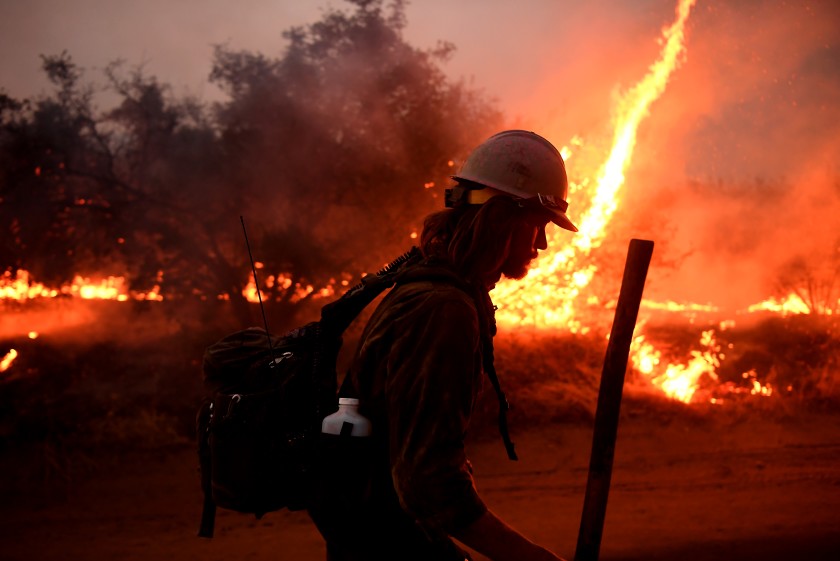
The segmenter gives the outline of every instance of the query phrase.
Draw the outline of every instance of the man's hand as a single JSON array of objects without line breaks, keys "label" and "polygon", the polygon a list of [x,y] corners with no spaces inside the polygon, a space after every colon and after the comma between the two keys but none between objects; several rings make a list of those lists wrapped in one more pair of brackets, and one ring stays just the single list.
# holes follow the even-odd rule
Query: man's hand
[{"label": "man's hand", "polygon": [[488,510],[477,520],[473,524],[453,535],[458,540],[494,561],[565,561],[548,550],[534,543],[509,526],[494,514]]}]

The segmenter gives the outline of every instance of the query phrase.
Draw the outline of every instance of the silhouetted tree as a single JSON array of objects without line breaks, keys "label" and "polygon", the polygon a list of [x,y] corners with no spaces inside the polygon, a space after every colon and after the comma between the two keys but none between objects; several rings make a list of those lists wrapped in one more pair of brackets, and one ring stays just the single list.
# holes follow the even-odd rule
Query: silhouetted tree
[{"label": "silhouetted tree", "polygon": [[383,7],[383,1],[351,0],[352,11],[328,10],[321,20],[307,27],[287,30],[288,47],[281,59],[217,46],[211,79],[231,97],[216,108],[225,146],[233,157],[243,189],[259,197],[247,212],[285,242],[261,253],[269,266],[291,267],[285,256],[295,253],[292,244],[311,245],[309,273],[320,277],[376,268],[410,243],[410,234],[420,229],[422,216],[442,206],[444,184],[457,159],[499,125],[500,115],[479,94],[447,79],[440,67],[453,53],[453,46],[445,42],[428,51],[410,46],[402,35],[405,19],[402,1]]},{"label": "silhouetted tree", "polygon": [[799,254],[786,261],[779,270],[777,281],[777,292],[782,298],[795,293],[808,308],[811,314],[831,315],[840,313],[840,238],[832,248],[827,251],[819,252],[814,252],[808,255]]},{"label": "silhouetted tree", "polygon": [[56,92],[31,104],[7,99],[4,104],[0,149],[3,158],[0,213],[5,229],[2,259],[3,268],[25,268],[41,281],[61,283],[79,272],[126,272],[132,289],[145,290],[157,284],[168,298],[197,294],[212,298],[228,293],[243,321],[249,314],[241,291],[245,287],[244,260],[233,262],[216,227],[221,211],[227,221],[230,195],[222,190],[225,161],[217,131],[194,102],[172,99],[166,87],[135,69],[126,77],[117,63],[106,68],[107,87],[119,97],[116,108],[98,114],[93,107],[93,86],[81,83],[81,71],[66,52],[56,56],[43,57],[43,67]]},{"label": "silhouetted tree", "polygon": [[109,230],[109,197],[104,196],[98,182],[69,170],[95,167],[107,152],[91,111],[92,90],[79,84],[81,72],[64,52],[60,56],[43,57],[43,68],[56,90],[55,95],[39,100],[33,104],[7,99],[3,113],[0,146],[2,161],[0,180],[0,224],[3,229],[2,262],[3,267],[26,267],[46,281],[64,280],[77,265],[106,257],[116,245],[114,239],[102,244],[103,238]]},{"label": "silhouetted tree", "polygon": [[[127,272],[133,289],[144,290],[157,283],[169,300],[193,294],[213,299],[224,293],[235,304],[241,322],[249,321],[249,309],[242,295],[250,269],[237,215],[247,217],[256,259],[264,263],[269,301],[290,304],[314,297],[322,286],[332,285],[339,291],[341,279],[375,269],[408,246],[425,213],[442,206],[444,185],[457,159],[499,125],[501,115],[476,92],[446,78],[440,66],[454,51],[449,43],[426,51],[410,46],[403,37],[405,17],[402,1],[384,6],[382,0],[350,0],[350,10],[330,9],[314,24],[286,31],[286,51],[278,58],[216,46],[211,79],[229,95],[210,110],[191,99],[176,99],[166,85],[118,62],[105,68],[106,87],[117,100],[113,109],[98,111],[94,104],[95,91],[67,53],[43,57],[43,68],[55,88],[52,94],[28,103],[0,94],[0,244],[0,269],[25,268],[41,281],[68,281],[75,272]],[[272,273],[284,273],[284,279],[268,279]]]}]

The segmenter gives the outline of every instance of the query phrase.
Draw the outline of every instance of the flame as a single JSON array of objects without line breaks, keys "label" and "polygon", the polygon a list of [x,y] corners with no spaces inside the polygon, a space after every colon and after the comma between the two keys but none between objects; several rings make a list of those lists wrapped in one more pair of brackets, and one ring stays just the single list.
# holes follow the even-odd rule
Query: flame
[{"label": "flame", "polygon": [[77,274],[70,283],[65,284],[58,288],[50,288],[41,283],[33,281],[29,272],[24,270],[16,270],[14,278],[10,271],[5,271],[0,279],[0,300],[9,300],[24,301],[39,298],[53,298],[61,296],[77,297],[83,299],[94,299],[124,301],[131,299],[138,300],[163,301],[163,297],[160,293],[160,286],[156,285],[149,292],[132,291],[128,289],[125,277],[121,276],[108,276],[95,281]]},{"label": "flame", "polygon": [[21,301],[41,297],[56,297],[60,292],[55,289],[50,289],[40,283],[36,283],[31,281],[29,273],[24,270],[18,270],[13,278],[10,271],[5,271],[0,279],[0,299],[17,300]]},{"label": "flame", "polygon": [[[784,316],[799,314],[807,314],[811,313],[810,308],[799,295],[793,293],[782,299],[771,298],[748,307],[747,311],[751,313],[763,311],[768,311],[780,314]],[[830,314],[832,310],[826,310]]]},{"label": "flame", "polygon": [[83,299],[99,299],[124,301],[128,300],[128,296],[124,289],[125,279],[122,277],[115,277],[111,276],[101,280],[97,283],[77,275],[73,280],[70,286],[69,293],[74,296],[77,296]]},{"label": "flame", "polygon": [[[595,190],[590,198],[592,204],[579,219],[574,220],[580,231],[565,245],[557,232],[553,232],[550,246],[560,247],[558,251],[544,253],[533,265],[528,276],[518,283],[503,281],[494,289],[494,301],[501,303],[497,318],[500,323],[566,328],[575,333],[588,331],[575,316],[574,301],[589,284],[597,269],[594,265],[581,265],[581,261],[594,249],[600,246],[607,227],[618,205],[618,193],[625,180],[625,172],[631,160],[635,145],[638,127],[646,116],[652,103],[662,95],[671,75],[680,65],[685,49],[684,41],[686,21],[696,0],[680,0],[676,11],[677,17],[674,23],[662,31],[664,43],[659,59],[650,66],[647,74],[620,98],[615,110],[613,144],[608,157],[598,172]],[[589,186],[589,181],[585,178],[581,183],[572,185],[573,190],[582,190]],[[571,158],[573,151],[564,145],[560,152]],[[573,138],[571,144],[580,144],[580,139]]]},{"label": "flame", "polygon": [[[630,357],[633,368],[644,376],[647,381],[664,392],[667,396],[685,403],[695,403],[705,400],[714,404],[721,404],[728,395],[746,394],[767,397],[774,395],[774,389],[769,383],[763,384],[758,381],[758,373],[753,369],[741,374],[749,387],[738,386],[731,381],[721,385],[718,370],[726,357],[715,337],[714,329],[702,332],[700,342],[701,350],[694,350],[690,352],[691,359],[685,364],[676,363],[662,364],[662,354],[641,335],[635,337],[632,344]],[[712,392],[703,393],[704,399],[700,398],[704,380],[717,385]],[[735,322],[725,321],[720,325],[721,331],[731,327]],[[729,344],[730,350],[734,346]]]},{"label": "flame", "polygon": [[673,301],[659,302],[646,299],[641,300],[641,306],[648,309],[665,311],[670,312],[698,312],[711,313],[719,311],[719,308],[710,304],[684,303],[680,303]]},{"label": "flame", "polygon": [[691,403],[700,385],[701,379],[705,376],[716,382],[720,380],[715,369],[720,368],[720,361],[725,357],[714,336],[714,330],[707,330],[702,333],[700,342],[704,350],[693,350],[690,354],[692,358],[685,364],[673,363],[661,366],[662,361],[661,352],[657,350],[641,335],[635,337],[631,346],[631,360],[635,370],[641,373],[655,386],[661,389],[665,394],[674,399],[687,403]]},{"label": "flame", "polygon": [[[325,286],[317,289],[311,284],[293,281],[291,273],[280,273],[276,275],[269,275],[262,284],[264,289],[272,289],[277,300],[284,299],[289,293],[288,302],[295,303],[309,297],[316,299],[328,298],[337,294],[336,285],[344,287],[348,286],[349,282],[346,278],[339,283],[332,277]],[[259,303],[260,297],[264,303],[269,297],[265,290],[260,290],[259,295],[253,278],[250,278],[241,294],[251,303]]]},{"label": "flame", "polygon": [[757,373],[753,368],[751,370],[742,374],[742,376],[745,380],[749,380],[751,384],[750,393],[752,395],[768,396],[773,395],[773,390],[769,383],[763,386],[757,379]]},{"label": "flame", "polygon": [[[662,31],[663,46],[658,60],[649,67],[648,73],[619,99],[615,110],[613,143],[608,156],[598,171],[590,206],[581,217],[574,220],[580,231],[565,245],[556,232],[552,235],[550,246],[560,246],[559,250],[544,253],[533,265],[528,276],[518,283],[507,281],[499,283],[494,292],[494,301],[501,304],[497,317],[498,322],[515,325],[530,324],[542,327],[566,328],[573,333],[585,333],[589,330],[576,316],[575,302],[590,283],[597,269],[594,265],[582,263],[602,242],[607,228],[618,205],[618,196],[634,151],[638,128],[649,112],[650,106],[662,95],[672,74],[680,65],[685,52],[685,25],[696,0],[680,0],[676,9],[676,21]],[[673,399],[688,403],[694,401],[703,380],[719,382],[717,371],[724,356],[714,336],[714,329],[702,332],[699,350],[692,350],[688,362],[663,364],[662,353],[641,335],[636,337],[631,348],[631,362],[651,383]],[[714,312],[719,310],[712,305],[646,301],[644,305],[649,308],[674,312]],[[772,390],[758,383],[753,375],[753,395],[770,395]],[[586,189],[591,185],[587,177],[578,184],[572,184],[572,192]],[[565,145],[560,151],[566,161],[574,153]],[[597,305],[597,297],[590,296],[584,301]],[[571,144],[580,146],[580,139],[575,137]],[[721,324],[722,330],[730,324]]]},{"label": "flame", "polygon": [[11,365],[17,357],[19,353],[15,349],[11,349],[3,358],[0,362],[0,372],[5,372]]},{"label": "flame", "polygon": [[[593,307],[605,308],[596,297],[585,293],[597,271],[597,266],[586,262],[592,251],[600,247],[619,202],[619,196],[636,144],[638,128],[649,113],[650,107],[663,93],[672,74],[679,68],[685,53],[685,26],[696,0],[678,0],[675,22],[662,30],[662,46],[659,56],[642,79],[619,98],[614,109],[612,146],[605,160],[591,177],[585,177],[570,186],[573,193],[585,192],[581,199],[592,201],[584,213],[571,217],[580,229],[568,244],[557,230],[551,232],[550,246],[561,249],[544,253],[534,264],[528,276],[520,282],[501,281],[494,291],[494,300],[501,305],[496,318],[501,323],[566,329],[573,333],[586,333],[593,329],[578,319],[577,300]],[[699,349],[690,351],[690,359],[684,363],[665,363],[662,354],[642,334],[636,337],[631,348],[632,365],[651,383],[672,398],[687,403],[699,401],[704,380],[719,383],[718,369],[724,356],[712,330],[702,332]],[[69,286],[51,289],[32,281],[26,271],[17,271],[15,279],[7,271],[0,280],[0,298],[21,300],[62,295],[123,301],[130,298],[162,300],[159,285],[145,295],[128,291],[124,277],[110,277],[97,281],[77,276]],[[333,278],[325,287],[317,288],[305,282],[295,282],[288,272],[266,277],[261,295],[264,301],[269,291],[278,299],[286,298],[293,303],[306,298],[328,298],[349,284],[347,277],[337,283]],[[750,307],[749,312],[764,310],[780,313],[809,313],[802,298],[792,295],[783,301],[769,300]],[[645,301],[642,305],[649,309],[673,312],[717,312],[717,308],[709,304]],[[773,395],[773,388],[758,382],[756,372],[752,370],[742,375],[750,386],[749,390],[724,384],[727,392],[766,396]],[[583,145],[582,138],[575,136],[559,151],[566,162],[574,156],[573,149]],[[251,279],[241,294],[251,302],[259,301],[256,284]],[[0,364],[0,372],[8,367],[17,355],[13,349]],[[428,181],[423,188],[430,189],[436,185]],[[255,263],[255,268],[264,269],[264,263]],[[415,240],[418,232],[412,231],[409,236]],[[711,396],[710,401],[719,402],[720,398]]]}]

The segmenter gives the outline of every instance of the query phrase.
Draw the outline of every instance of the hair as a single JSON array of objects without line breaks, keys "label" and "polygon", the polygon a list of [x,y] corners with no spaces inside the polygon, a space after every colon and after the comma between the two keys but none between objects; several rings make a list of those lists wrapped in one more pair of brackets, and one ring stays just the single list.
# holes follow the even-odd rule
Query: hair
[{"label": "hair", "polygon": [[434,213],[426,217],[420,241],[420,247],[424,257],[437,257],[447,259],[468,282],[479,283],[500,270],[508,256],[513,233],[528,220],[529,213],[521,208],[514,200],[506,196],[496,196],[481,205],[462,204],[455,207]]}]

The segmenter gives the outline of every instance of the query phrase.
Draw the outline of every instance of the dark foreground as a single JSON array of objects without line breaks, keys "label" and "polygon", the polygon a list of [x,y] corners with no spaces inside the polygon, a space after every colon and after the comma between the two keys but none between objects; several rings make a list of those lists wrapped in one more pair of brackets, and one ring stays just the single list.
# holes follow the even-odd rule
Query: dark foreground
[{"label": "dark foreground", "polygon": [[[840,560],[840,415],[798,415],[763,421],[764,413],[738,414],[673,417],[654,421],[647,414],[622,420],[601,557],[602,561],[683,560],[791,560]],[[324,558],[323,544],[303,513],[273,513],[258,521],[243,515],[220,511],[215,539],[205,540],[195,537],[201,505],[194,452],[187,446],[167,452],[135,454],[118,459],[95,460],[87,476],[57,482],[53,477],[32,489],[9,489],[7,477],[0,508],[0,560],[71,560],[318,560]],[[559,424],[527,432],[513,428],[521,459],[518,463],[507,462],[500,442],[490,436],[472,444],[471,453],[480,490],[491,507],[530,537],[569,558],[573,556],[586,478],[590,432],[588,426]],[[23,467],[5,457],[3,470]]]}]

